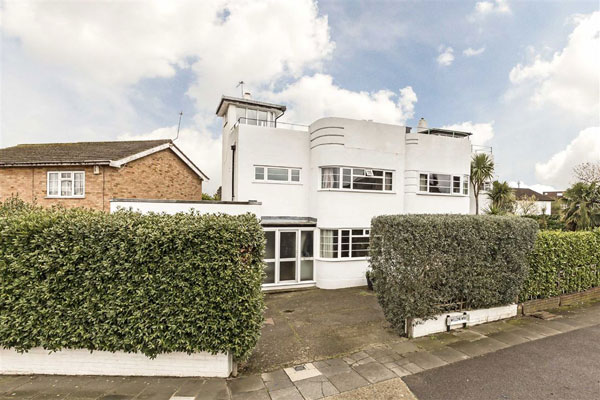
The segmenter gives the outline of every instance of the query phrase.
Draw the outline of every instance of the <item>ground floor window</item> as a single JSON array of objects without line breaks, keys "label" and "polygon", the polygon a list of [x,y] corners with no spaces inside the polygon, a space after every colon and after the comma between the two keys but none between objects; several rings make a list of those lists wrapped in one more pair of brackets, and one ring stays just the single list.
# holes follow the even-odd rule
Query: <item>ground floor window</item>
[{"label": "ground floor window", "polygon": [[308,229],[280,228],[265,228],[266,244],[265,258],[266,268],[266,276],[263,282],[265,284],[292,283],[306,281],[312,281],[314,278],[314,231],[312,228]]},{"label": "ground floor window", "polygon": [[366,228],[355,228],[353,229],[321,229],[320,234],[320,254],[322,258],[363,258],[368,256],[369,250],[369,241],[370,229]]}]

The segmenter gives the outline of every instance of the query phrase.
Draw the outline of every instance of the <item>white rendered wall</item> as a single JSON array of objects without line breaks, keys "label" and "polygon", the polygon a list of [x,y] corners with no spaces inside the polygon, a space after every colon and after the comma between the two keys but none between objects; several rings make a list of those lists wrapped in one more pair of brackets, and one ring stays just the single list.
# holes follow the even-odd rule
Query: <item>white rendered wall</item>
[{"label": "white rendered wall", "polygon": [[[474,326],[480,324],[499,320],[513,317],[517,315],[517,304],[513,304],[505,306],[467,311],[469,318],[468,326]],[[437,316],[432,319],[424,321],[418,319],[414,321],[412,327],[408,326],[408,335],[415,338],[435,333],[444,332],[447,330],[446,321],[446,316],[458,316],[464,314],[461,312],[449,312]],[[455,329],[462,328],[462,324],[458,325],[453,325],[450,329]]]},{"label": "white rendered wall", "polygon": [[471,144],[469,138],[457,138],[426,134],[410,133],[406,134],[405,189],[405,203],[404,212],[409,214],[426,213],[451,213],[468,214],[470,210],[470,196],[459,194],[443,194],[419,193],[419,172],[426,172],[464,176],[470,174]]},{"label": "white rendered wall", "polygon": [[[241,124],[238,128],[239,132],[238,141],[238,168],[237,195],[236,200],[259,200],[262,204],[262,216],[288,216],[303,217],[312,216],[308,206],[310,176],[309,167],[309,139],[308,132],[296,130],[245,125]],[[254,165],[296,168],[300,169],[300,183],[275,183],[255,181]]]},{"label": "white rendered wall", "polygon": [[[312,173],[310,195],[310,204],[311,216],[316,217],[319,228],[369,228],[372,217],[384,214],[398,214],[403,212],[403,179],[404,137],[405,127],[379,123],[341,118],[322,118],[310,125],[311,143],[310,161]],[[393,192],[364,192],[320,189],[320,166],[343,166],[390,170],[394,171]]]},{"label": "white rendered wall", "polygon": [[120,208],[125,209],[129,209],[143,213],[150,213],[148,212],[174,214],[180,212],[190,212],[191,210],[199,212],[201,214],[208,214],[221,213],[233,215],[239,215],[247,213],[251,213],[260,219],[261,217],[261,207],[260,203],[251,204],[245,203],[204,202],[180,202],[162,201],[158,200],[154,201],[126,201],[110,200],[110,212],[114,212]]},{"label": "white rendered wall", "polygon": [[134,353],[79,350],[65,350],[53,352],[39,348],[34,348],[25,353],[19,353],[11,349],[0,349],[0,374],[40,374],[63,375],[158,376],[199,377],[228,377],[232,371],[232,354],[220,354],[214,355],[204,352],[189,355],[181,352],[160,354],[153,360],[141,354]]},{"label": "white rendered wall", "polygon": [[365,272],[366,273],[368,267],[368,263],[367,259],[331,260],[315,258],[315,279],[317,283],[317,287],[324,289],[336,289],[350,287],[363,286],[367,284]]}]

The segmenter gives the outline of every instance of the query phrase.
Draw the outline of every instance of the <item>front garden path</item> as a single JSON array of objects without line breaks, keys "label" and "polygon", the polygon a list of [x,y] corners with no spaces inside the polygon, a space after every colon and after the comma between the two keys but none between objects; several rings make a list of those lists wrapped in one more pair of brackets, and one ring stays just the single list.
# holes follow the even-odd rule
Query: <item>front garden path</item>
[{"label": "front garden path", "polygon": [[[269,295],[266,326],[259,346],[239,377],[232,379],[153,378],[135,377],[90,377],[10,376],[0,377],[0,400],[13,399],[102,399],[107,400],[142,399],[187,400],[224,399],[318,399],[330,396],[335,399],[372,399],[385,398],[416,399],[400,378],[455,362],[476,357],[518,344],[583,328],[600,324],[600,302],[552,311],[559,317],[552,320],[544,320],[531,317],[516,318],[411,340],[398,337],[388,330],[371,294],[363,289],[340,291],[315,291]],[[329,298],[334,304],[316,302]],[[284,370],[287,366],[300,368]]]}]

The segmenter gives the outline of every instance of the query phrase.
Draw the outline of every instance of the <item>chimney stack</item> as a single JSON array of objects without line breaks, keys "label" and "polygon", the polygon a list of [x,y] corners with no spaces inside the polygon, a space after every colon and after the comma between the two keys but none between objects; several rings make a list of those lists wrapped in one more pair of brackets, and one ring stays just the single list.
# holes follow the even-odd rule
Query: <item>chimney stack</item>
[{"label": "chimney stack", "polygon": [[252,99],[251,93],[249,92],[245,92],[243,96],[244,99]]},{"label": "chimney stack", "polygon": [[417,128],[417,133],[425,131],[428,129],[428,125],[426,120],[423,118],[421,118],[418,123]]}]

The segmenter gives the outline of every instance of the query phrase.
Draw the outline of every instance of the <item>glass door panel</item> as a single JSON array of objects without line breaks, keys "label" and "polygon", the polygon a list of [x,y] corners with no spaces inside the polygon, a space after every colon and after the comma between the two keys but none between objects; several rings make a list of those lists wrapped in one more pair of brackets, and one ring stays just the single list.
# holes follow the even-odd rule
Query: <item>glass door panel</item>
[{"label": "glass door panel", "polygon": [[296,281],[297,241],[297,231],[280,231],[279,244],[279,282],[288,281]]},{"label": "glass door panel", "polygon": [[271,283],[275,283],[276,275],[275,277],[276,255],[276,231],[265,231],[266,244],[265,249],[265,261],[266,265],[265,270],[266,276],[263,281],[264,284]]}]

